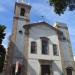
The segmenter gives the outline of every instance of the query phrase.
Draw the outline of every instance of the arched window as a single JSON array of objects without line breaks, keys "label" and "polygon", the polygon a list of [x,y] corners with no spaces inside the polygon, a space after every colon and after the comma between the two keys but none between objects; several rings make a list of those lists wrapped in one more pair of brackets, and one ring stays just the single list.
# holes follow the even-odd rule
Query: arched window
[{"label": "arched window", "polygon": [[25,14],[25,10],[26,9],[22,8],[21,7],[20,16],[24,16]]}]

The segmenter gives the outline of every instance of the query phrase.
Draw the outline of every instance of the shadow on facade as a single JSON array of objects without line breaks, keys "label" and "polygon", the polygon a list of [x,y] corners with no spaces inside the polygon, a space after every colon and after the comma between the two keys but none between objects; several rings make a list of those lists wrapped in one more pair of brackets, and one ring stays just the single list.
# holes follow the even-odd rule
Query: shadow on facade
[{"label": "shadow on facade", "polygon": [[[27,58],[24,56],[24,52],[22,53],[20,49],[16,46],[16,44],[11,42],[13,47],[10,46],[8,49],[8,55],[9,55],[6,67],[6,71],[4,75],[14,75],[12,72],[14,71],[12,71],[13,69],[14,64],[15,66],[17,59],[19,61],[22,66],[21,67],[21,74],[17,74],[20,75],[38,75],[37,73],[28,62]],[[51,62],[53,63],[52,67],[53,69],[53,73],[55,71],[56,72],[60,72],[58,73],[62,74],[62,72],[58,66],[55,62]],[[39,73],[39,75],[41,75],[41,73]],[[9,58],[10,58],[10,59],[9,60]],[[39,63],[40,63],[40,62],[39,61]],[[11,64],[11,65],[10,66],[10,64]],[[38,69],[37,70],[38,72]],[[6,74],[6,73],[7,73],[8,74]]]},{"label": "shadow on facade", "polygon": [[58,65],[54,62],[53,61],[54,66],[53,67],[55,72],[61,73],[59,74],[62,75],[63,75],[63,73],[58,66],[59,64]]},{"label": "shadow on facade", "polygon": [[[20,51],[22,50],[19,50],[15,43],[11,42],[13,46],[14,47],[9,47],[8,49],[8,53],[9,57],[7,57],[7,61],[6,70],[4,74],[4,75],[15,75],[13,72],[13,67],[16,63],[16,61],[19,61],[21,65],[21,73],[17,75],[38,75],[35,71],[30,65],[28,62],[27,58],[23,55],[25,54]],[[10,59],[9,60],[9,58],[10,58]],[[10,64],[11,64],[11,65],[10,66]],[[6,73],[7,73],[8,74],[6,74]]]}]

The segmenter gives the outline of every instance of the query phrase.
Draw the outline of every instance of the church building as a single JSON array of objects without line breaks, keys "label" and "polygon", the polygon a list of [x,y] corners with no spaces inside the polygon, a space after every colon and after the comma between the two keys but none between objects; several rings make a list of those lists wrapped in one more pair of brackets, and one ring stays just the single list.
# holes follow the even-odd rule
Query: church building
[{"label": "church building", "polygon": [[6,58],[4,69],[4,75],[75,75],[74,72],[75,71],[73,55],[71,45],[68,29],[67,25],[66,24],[57,22],[53,25],[48,24],[48,23],[43,21],[41,22],[30,23],[29,14],[31,9],[31,5],[30,5],[26,3],[22,1],[24,0],[21,0],[17,2],[16,1],[14,11],[13,24],[13,28],[12,33],[9,40],[10,41],[9,44],[7,53]]}]

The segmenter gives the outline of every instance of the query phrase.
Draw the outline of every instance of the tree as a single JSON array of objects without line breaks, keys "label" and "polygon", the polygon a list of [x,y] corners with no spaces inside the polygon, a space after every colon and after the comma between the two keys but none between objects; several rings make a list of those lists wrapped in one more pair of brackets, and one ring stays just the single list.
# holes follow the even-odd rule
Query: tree
[{"label": "tree", "polygon": [[55,13],[60,15],[64,13],[64,12],[67,8],[71,11],[75,10],[75,0],[49,0],[50,5],[54,7],[54,9]]},{"label": "tree", "polygon": [[3,70],[3,69],[5,57],[6,52],[4,46],[2,45],[0,45],[0,74]]},{"label": "tree", "polygon": [[5,31],[6,27],[4,25],[0,25],[0,44],[2,44],[3,39],[4,39],[6,34]]},{"label": "tree", "polygon": [[4,25],[0,25],[0,72],[4,71],[3,70],[3,68],[5,57],[6,52],[4,46],[2,44],[3,39],[4,39],[6,34],[5,31],[6,27]]}]

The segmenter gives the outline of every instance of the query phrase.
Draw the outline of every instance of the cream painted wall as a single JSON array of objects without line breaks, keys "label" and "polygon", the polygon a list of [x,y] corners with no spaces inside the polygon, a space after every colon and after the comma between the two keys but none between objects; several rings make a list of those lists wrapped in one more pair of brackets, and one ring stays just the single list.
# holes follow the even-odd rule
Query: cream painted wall
[{"label": "cream painted wall", "polygon": [[[60,23],[56,23],[55,22],[54,27],[63,32],[63,33],[66,38],[67,39],[63,42],[64,41],[60,41],[60,42],[62,49],[63,57],[61,57],[65,59],[63,59],[64,63],[63,67],[64,66],[63,68],[65,72],[66,73],[66,68],[68,67],[72,67],[73,68],[73,72],[72,70],[73,74],[71,75],[75,75],[75,71],[74,73],[75,69],[75,66],[73,56],[71,44],[70,39],[69,32],[66,24]],[[65,74],[65,75],[66,75],[66,74]]]},{"label": "cream painted wall", "polygon": [[56,61],[56,59],[53,63],[53,75],[62,75],[61,63],[60,61]]},{"label": "cream painted wall", "polygon": [[[35,59],[29,59],[28,62],[28,75],[41,75],[41,62],[40,64],[39,60]],[[53,75],[61,75],[62,73],[61,62],[59,61],[53,61],[52,64],[52,71]],[[51,65],[51,63],[45,63],[43,64]],[[51,67],[50,68],[51,70]]]},{"label": "cream painted wall", "polygon": [[35,59],[31,60],[33,59],[29,59],[28,62],[28,75],[40,75],[40,64],[38,60]]},{"label": "cream painted wall", "polygon": [[[24,52],[23,53],[24,47],[24,35],[25,37],[24,33],[25,29],[24,31],[23,25],[25,24],[25,21],[23,20],[19,20],[18,23],[17,27],[16,40],[14,44],[15,45],[14,49],[13,58],[13,63],[15,63],[17,59],[17,57],[21,64],[23,62],[23,58]],[[23,33],[19,33],[20,29],[22,32]]]},{"label": "cream painted wall", "polygon": [[[43,59],[54,60],[61,60],[59,47],[58,42],[58,38],[57,34],[55,30],[53,30],[47,26],[42,25],[44,26],[40,25],[37,25],[39,26],[35,26],[30,29],[29,42],[29,58]],[[40,37],[45,37],[49,38],[49,54],[47,55],[42,55],[41,52],[41,41]],[[31,47],[30,49],[31,45],[31,41],[36,41],[37,43],[37,54],[32,54],[30,53]],[[60,56],[53,56],[53,46],[52,48],[53,44],[57,44],[58,48],[57,47],[59,55]]]},{"label": "cream painted wall", "polygon": [[[49,60],[47,61],[53,60],[52,65],[52,67],[53,75],[61,75],[62,71],[61,59],[59,47],[58,42],[58,37],[56,31],[52,29],[45,25],[39,25],[31,27],[30,31],[29,40],[29,50],[28,54],[29,52],[28,56],[29,60],[28,58],[28,66],[29,64],[28,69],[28,75],[41,75],[41,71],[40,67],[41,63],[40,64],[39,60]],[[47,55],[42,55],[41,50],[41,41],[40,37],[45,37],[49,38],[49,54]],[[30,53],[31,49],[31,43],[32,41],[36,41],[37,43],[37,54],[32,54]],[[53,49],[52,44],[57,44],[58,48],[59,56],[54,56],[53,53]]]},{"label": "cream painted wall", "polygon": [[66,38],[68,40],[64,42],[61,42],[61,44],[63,49],[64,57],[63,55],[65,63],[65,68],[69,66],[74,67],[74,62],[72,50],[70,39],[68,29],[62,28],[58,29],[61,30]]}]

